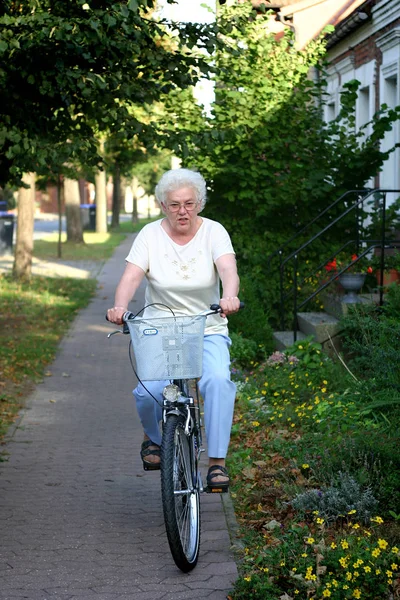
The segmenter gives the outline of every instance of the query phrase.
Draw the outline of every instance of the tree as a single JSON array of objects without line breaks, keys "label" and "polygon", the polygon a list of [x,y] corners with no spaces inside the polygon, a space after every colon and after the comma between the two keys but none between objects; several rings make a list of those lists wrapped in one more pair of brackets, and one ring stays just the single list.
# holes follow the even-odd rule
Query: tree
[{"label": "tree", "polygon": [[[179,151],[185,166],[198,168],[210,183],[210,192],[205,214],[223,222],[231,233],[241,268],[245,298],[252,310],[261,305],[264,321],[269,314],[274,317],[279,286],[276,278],[268,270],[266,257],[348,189],[361,188],[381,167],[389,153],[380,151],[380,141],[399,115],[399,109],[389,111],[384,107],[372,118],[372,134],[366,137],[367,124],[362,131],[355,131],[354,111],[358,84],[352,81],[342,93],[342,110],[337,120],[329,124],[323,122],[321,110],[324,94],[324,63],[325,47],[323,39],[311,42],[303,51],[296,50],[291,32],[278,41],[268,30],[269,14],[256,16],[249,3],[220,7],[218,25],[222,44],[217,53],[216,97],[211,116],[201,129],[189,127]],[[318,82],[309,77],[311,69],[319,69],[322,75]],[[340,235],[337,230],[323,240],[328,245]],[[317,248],[306,260],[317,261],[319,257]],[[244,310],[235,323],[247,319]],[[260,331],[252,322],[248,326]]]},{"label": "tree", "polygon": [[[128,139],[142,131],[142,125],[129,110],[130,103],[150,103],[176,87],[185,87],[194,83],[202,73],[210,71],[203,53],[192,50],[194,46],[211,49],[213,44],[212,27],[175,24],[173,29],[167,29],[165,23],[158,23],[145,12],[154,7],[154,0],[93,0],[88,3],[83,0],[9,0],[2,3],[0,10],[0,58],[2,65],[0,73],[0,185],[11,183],[19,184],[24,173],[43,170],[48,165],[61,164],[56,149],[72,140],[78,140],[77,155],[84,151],[85,159],[80,162],[87,167],[95,167],[104,158],[98,155],[97,135],[105,131],[123,131]],[[164,37],[172,38],[174,43],[163,44]]]},{"label": "tree", "polygon": [[[62,0],[3,1],[0,11],[0,55],[2,62],[0,77],[0,88],[2,95],[0,114],[2,125],[0,132],[0,182],[6,183],[52,154],[51,141],[68,140],[72,134],[88,141],[94,163],[98,160],[95,138],[96,126],[100,131],[125,125],[128,137],[141,129],[141,125],[129,111],[127,102],[140,104],[158,99],[161,94],[177,87],[183,88],[194,83],[202,73],[209,71],[204,55],[190,50],[194,46],[211,48],[214,41],[210,26],[187,24],[175,24],[173,31],[147,16],[146,10],[154,5],[153,0],[97,0],[87,3],[82,0],[72,0],[66,3]],[[173,43],[162,43],[166,36],[173,39]]]}]

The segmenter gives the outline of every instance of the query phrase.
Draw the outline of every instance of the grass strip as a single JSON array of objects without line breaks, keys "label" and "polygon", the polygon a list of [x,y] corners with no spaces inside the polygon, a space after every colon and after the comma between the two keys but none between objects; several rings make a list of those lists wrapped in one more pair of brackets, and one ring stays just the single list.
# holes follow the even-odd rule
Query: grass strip
[{"label": "grass strip", "polygon": [[[71,261],[85,260],[96,261],[104,261],[109,259],[112,255],[115,249],[127,235],[138,232],[145,225],[159,218],[158,216],[150,219],[140,219],[138,223],[133,223],[130,221],[121,222],[117,229],[113,229],[106,233],[99,233],[86,231],[83,233],[84,243],[67,242],[66,233],[62,233],[61,240],[61,255],[60,260]],[[58,233],[52,233],[34,243],[34,257],[41,260],[57,260],[58,256]]]},{"label": "grass strip", "polygon": [[[125,238],[126,234],[122,232],[102,233],[90,232],[84,232],[84,243],[66,242],[66,234],[63,233],[61,239],[61,260],[72,261],[84,260],[97,261],[104,261],[111,257],[115,249],[122,241]],[[43,260],[56,260],[58,256],[58,234],[50,234],[45,238],[40,240],[36,240],[34,244],[34,257]]]},{"label": "grass strip", "polygon": [[96,281],[91,279],[52,278],[36,276],[28,282],[18,282],[9,275],[0,275],[0,440],[23,404],[23,400],[34,384],[42,378],[46,367],[54,358],[60,340],[66,332],[79,310],[86,306],[96,290]]}]

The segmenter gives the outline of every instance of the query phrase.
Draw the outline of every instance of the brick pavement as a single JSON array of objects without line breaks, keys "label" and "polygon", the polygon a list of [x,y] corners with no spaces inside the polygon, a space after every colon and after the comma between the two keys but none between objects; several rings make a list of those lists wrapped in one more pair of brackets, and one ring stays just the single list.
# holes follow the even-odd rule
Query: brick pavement
[{"label": "brick pavement", "polygon": [[[183,574],[175,566],[169,552],[163,521],[160,497],[159,473],[142,471],[139,452],[142,435],[131,393],[134,382],[127,355],[128,339],[119,335],[106,339],[111,327],[104,321],[105,310],[113,301],[114,289],[123,269],[125,257],[133,239],[127,239],[116,251],[112,259],[105,264],[99,276],[99,291],[87,309],[81,311],[63,342],[47,376],[32,394],[17,426],[11,430],[6,449],[8,459],[0,464],[0,600],[117,600],[176,600],[225,599],[237,576],[227,524],[232,519],[229,498],[203,494],[202,499],[202,542],[199,563],[191,574]],[[142,306],[139,294],[135,306]]]}]

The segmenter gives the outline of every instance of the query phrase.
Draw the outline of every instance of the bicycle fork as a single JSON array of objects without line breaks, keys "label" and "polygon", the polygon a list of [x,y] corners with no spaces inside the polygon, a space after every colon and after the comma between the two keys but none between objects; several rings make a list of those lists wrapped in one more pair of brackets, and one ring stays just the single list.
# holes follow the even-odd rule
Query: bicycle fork
[{"label": "bicycle fork", "polygon": [[[191,478],[193,485],[193,489],[189,492],[193,494],[197,488],[200,493],[204,491],[199,465],[201,454],[204,450],[201,445],[198,427],[199,417],[197,419],[195,411],[200,410],[195,405],[193,397],[185,397],[180,395],[178,400],[169,400],[164,394],[163,413],[163,423],[165,423],[169,416],[174,415],[184,418],[184,424],[183,431],[189,442],[188,446],[190,455],[189,457],[185,457],[186,467],[191,473]],[[188,493],[189,490],[180,490],[180,494]]]}]

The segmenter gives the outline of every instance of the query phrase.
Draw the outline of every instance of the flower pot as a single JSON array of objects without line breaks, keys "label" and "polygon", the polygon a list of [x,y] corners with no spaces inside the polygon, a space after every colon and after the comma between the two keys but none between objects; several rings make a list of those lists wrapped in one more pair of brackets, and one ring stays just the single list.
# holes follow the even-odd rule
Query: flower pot
[{"label": "flower pot", "polygon": [[375,274],[377,279],[377,285],[380,286],[387,286],[391,284],[392,283],[400,283],[400,273],[395,269],[391,269],[388,271],[384,271],[383,274],[383,280],[382,282],[381,275],[381,271],[377,270]]},{"label": "flower pot", "polygon": [[366,274],[362,273],[349,273],[345,272],[338,277],[339,281],[341,285],[345,291],[345,294],[342,299],[342,302],[347,303],[355,303],[362,302],[361,298],[356,294],[360,291],[364,284],[366,276]]}]

